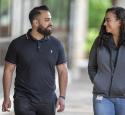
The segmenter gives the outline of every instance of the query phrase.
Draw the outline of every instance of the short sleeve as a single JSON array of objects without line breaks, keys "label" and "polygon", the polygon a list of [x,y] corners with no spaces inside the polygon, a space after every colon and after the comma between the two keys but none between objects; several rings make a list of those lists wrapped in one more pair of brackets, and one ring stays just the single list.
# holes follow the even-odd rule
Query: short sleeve
[{"label": "short sleeve", "polygon": [[16,64],[16,59],[17,61],[16,57],[17,58],[16,54],[17,56],[16,52],[16,48],[15,43],[16,42],[12,41],[9,46],[5,57],[5,61],[7,61],[11,63]]},{"label": "short sleeve", "polygon": [[64,49],[61,43],[60,43],[58,51],[58,57],[56,65],[57,65],[61,64],[66,63],[67,59],[66,61],[66,57],[65,54]]}]

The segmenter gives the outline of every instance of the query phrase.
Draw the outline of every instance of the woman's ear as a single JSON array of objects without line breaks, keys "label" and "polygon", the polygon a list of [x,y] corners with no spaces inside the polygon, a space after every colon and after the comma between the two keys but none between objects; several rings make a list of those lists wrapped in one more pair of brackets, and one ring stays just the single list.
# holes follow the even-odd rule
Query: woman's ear
[{"label": "woman's ear", "polygon": [[119,20],[119,25],[122,26],[122,22],[123,21]]},{"label": "woman's ear", "polygon": [[121,30],[124,29],[124,25],[122,21],[119,21],[119,25]]}]

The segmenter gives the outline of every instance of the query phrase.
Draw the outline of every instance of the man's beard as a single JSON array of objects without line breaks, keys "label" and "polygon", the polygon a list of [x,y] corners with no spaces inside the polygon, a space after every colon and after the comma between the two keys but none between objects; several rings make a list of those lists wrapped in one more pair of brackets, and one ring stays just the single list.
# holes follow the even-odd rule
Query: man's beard
[{"label": "man's beard", "polygon": [[53,30],[49,30],[46,28],[51,27],[53,26],[51,25],[49,25],[49,26],[45,28],[41,25],[40,25],[37,30],[39,33],[45,36],[47,36],[51,35],[52,31]]}]

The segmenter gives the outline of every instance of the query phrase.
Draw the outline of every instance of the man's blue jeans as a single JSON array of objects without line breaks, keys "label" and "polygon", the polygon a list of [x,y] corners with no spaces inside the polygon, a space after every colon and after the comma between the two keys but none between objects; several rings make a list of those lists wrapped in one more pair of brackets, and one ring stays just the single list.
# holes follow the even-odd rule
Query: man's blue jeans
[{"label": "man's blue jeans", "polygon": [[105,98],[101,96],[95,96],[94,94],[93,99],[93,103],[94,115],[125,115],[125,98]]}]

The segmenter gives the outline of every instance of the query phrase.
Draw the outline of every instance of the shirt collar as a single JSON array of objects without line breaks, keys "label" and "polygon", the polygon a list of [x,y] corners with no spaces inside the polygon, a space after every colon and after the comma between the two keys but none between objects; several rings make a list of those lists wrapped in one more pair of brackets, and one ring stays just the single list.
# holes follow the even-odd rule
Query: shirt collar
[{"label": "shirt collar", "polygon": [[51,38],[49,36],[45,37],[44,38],[40,40],[36,40],[31,34],[32,29],[29,29],[27,33],[26,34],[26,38],[30,40],[43,42],[49,40]]}]

